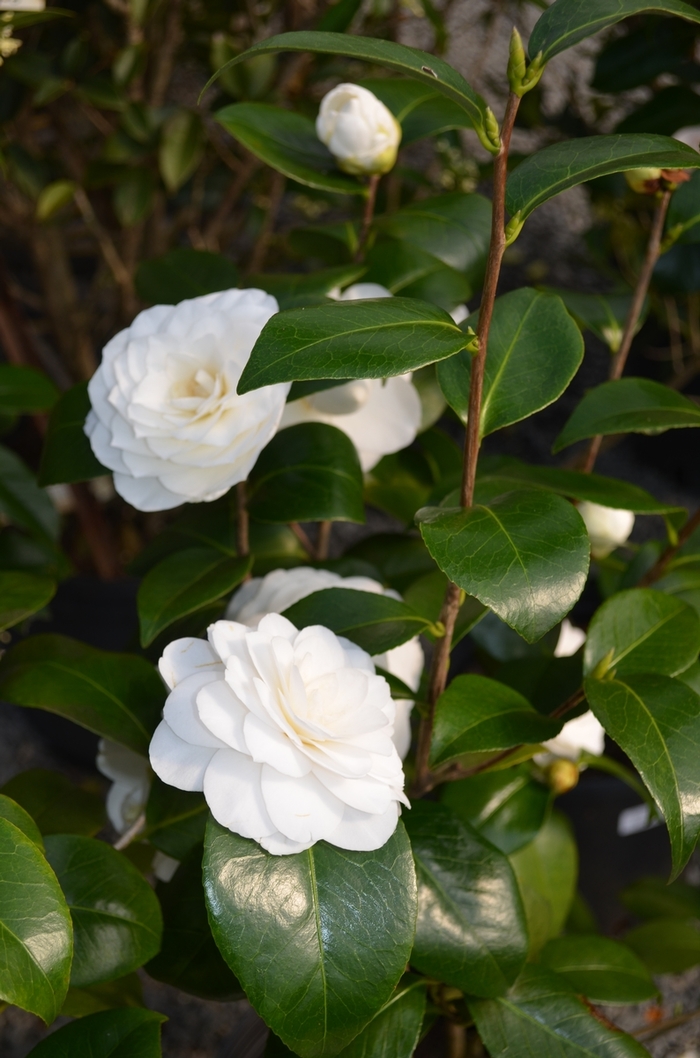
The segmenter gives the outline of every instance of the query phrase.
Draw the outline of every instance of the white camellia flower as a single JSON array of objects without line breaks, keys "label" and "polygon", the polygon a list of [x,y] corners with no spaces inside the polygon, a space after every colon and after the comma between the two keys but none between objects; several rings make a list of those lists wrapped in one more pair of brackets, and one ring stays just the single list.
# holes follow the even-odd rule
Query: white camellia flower
[{"label": "white camellia flower", "polygon": [[578,504],[578,510],[585,523],[591,542],[591,554],[594,559],[604,558],[627,541],[634,527],[635,517],[633,513],[627,510],[610,508],[587,501],[583,501]]},{"label": "white camellia flower", "polygon": [[558,658],[571,656],[575,654],[586,641],[586,633],[581,629],[571,624],[567,617],[562,622],[558,641],[554,651],[554,656]]},{"label": "white camellia flower", "polygon": [[674,132],[672,135],[676,139],[697,151],[700,151],[700,125],[694,125],[690,126],[684,126]]},{"label": "white camellia flower", "polygon": [[319,138],[333,154],[340,169],[353,175],[369,175],[386,173],[394,166],[402,135],[401,127],[391,112],[372,92],[356,84],[346,83],[339,85],[323,97],[316,123],[316,131]]},{"label": "white camellia flower", "polygon": [[[600,756],[604,751],[605,730],[590,710],[580,716],[567,722],[557,737],[542,743],[548,752],[535,755],[534,759],[538,764],[545,765],[557,757],[577,761],[582,750]],[[568,657],[576,653],[585,642],[587,633],[570,623],[566,618],[562,623],[558,642],[554,652],[554,657]]]},{"label": "white camellia flower", "polygon": [[184,790],[203,791],[214,818],[223,826],[244,837],[256,840],[269,852],[278,855],[300,852],[322,839],[347,850],[370,851],[381,847],[394,832],[404,798],[402,765],[392,739],[396,709],[386,680],[377,674],[370,656],[350,642],[319,626],[298,630],[280,614],[267,614],[254,630],[238,622],[218,621],[208,628],[208,641],[184,638],[168,645],[159,663],[161,674],[171,690],[149,749],[152,768],[163,781]]},{"label": "white camellia flower", "polygon": [[279,310],[275,299],[260,289],[234,289],[181,302],[175,306],[156,306],[140,313],[129,327],[118,334],[105,346],[102,363],[88,384],[92,409],[84,426],[94,452],[102,464],[113,470],[116,491],[140,511],[168,510],[183,503],[214,500],[247,477],[263,447],[271,440],[279,423],[290,386],[282,383],[238,396],[236,386],[264,324]]},{"label": "white camellia flower", "polygon": [[[331,571],[302,566],[291,569],[278,569],[261,578],[254,578],[243,584],[231,598],[225,617],[254,627],[267,613],[280,613],[309,595],[328,588],[344,588],[385,595],[400,600],[401,596],[391,589],[386,589],[375,580],[362,576],[343,577]],[[424,665],[424,654],[417,636],[405,643],[372,659],[376,665],[400,679],[413,691],[417,691]],[[411,739],[410,715],[414,702],[399,698],[395,701],[396,711],[393,740],[402,760],[408,752]]]},{"label": "white camellia flower", "polygon": [[106,801],[107,816],[117,833],[122,834],[128,830],[143,812],[149,795],[151,780],[151,770],[147,759],[128,748],[105,738],[99,740],[96,763],[99,771],[112,782]]},{"label": "white camellia flower", "polygon": [[[357,451],[363,471],[369,471],[385,455],[399,451],[412,443],[420,429],[422,414],[420,397],[408,374],[384,379],[356,380],[315,393],[287,404],[282,417],[281,428],[304,422],[322,422],[342,430],[352,441]],[[337,300],[347,301],[374,298],[393,297],[388,289],[376,283],[360,283],[352,285],[342,292],[332,290],[329,296]]]}]

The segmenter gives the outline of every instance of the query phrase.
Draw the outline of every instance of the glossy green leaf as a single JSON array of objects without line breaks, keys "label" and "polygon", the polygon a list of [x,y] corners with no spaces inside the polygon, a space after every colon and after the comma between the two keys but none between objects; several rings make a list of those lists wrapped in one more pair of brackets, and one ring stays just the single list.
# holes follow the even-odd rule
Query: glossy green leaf
[{"label": "glossy green leaf", "polygon": [[431,746],[431,766],[437,766],[467,753],[504,750],[525,743],[538,743],[554,737],[561,729],[563,721],[552,720],[537,712],[525,698],[510,687],[497,681],[480,675],[468,674],[455,677],[437,701]]},{"label": "glossy green leaf", "polygon": [[51,413],[43,450],[38,480],[42,486],[59,483],[71,483],[88,480],[109,473],[99,462],[93,452],[84,430],[85,421],[91,407],[87,389],[87,383],[83,382],[73,387],[61,396]]},{"label": "glossy green leaf", "polygon": [[672,137],[652,134],[620,134],[575,138],[556,143],[531,155],[509,175],[506,193],[506,206],[512,216],[517,214],[522,222],[537,207],[563,191],[593,179],[642,167],[656,167],[664,169],[700,168],[700,154]]},{"label": "glossy green leaf", "polygon": [[[597,337],[607,345],[612,353],[617,352],[620,346],[627,317],[632,300],[632,294],[593,294],[548,287],[544,290],[560,297],[568,310],[582,329],[588,329]],[[646,317],[649,305],[647,298],[635,326],[635,333],[640,329]]]},{"label": "glossy green leaf", "polygon": [[265,103],[245,102],[229,105],[216,113],[216,120],[250,152],[277,171],[301,184],[320,190],[348,194],[366,194],[366,185],[358,180],[339,171],[333,155],[317,136],[314,122],[301,114]]},{"label": "glossy green leaf", "polygon": [[160,1027],[167,1017],[155,1011],[142,1009],[119,1009],[95,1013],[64,1026],[39,1043],[31,1052],[29,1058],[75,1058],[79,1055],[91,1058],[161,1058]]},{"label": "glossy green leaf", "polygon": [[194,850],[178,868],[170,882],[158,884],[156,891],[161,905],[163,917],[163,932],[160,950],[145,966],[146,972],[154,979],[201,998],[228,1002],[244,997],[241,988],[216,946],[208,920],[202,881],[202,847]]},{"label": "glossy green leaf", "polygon": [[381,378],[403,374],[456,353],[466,344],[466,337],[443,309],[415,299],[399,298],[382,298],[373,300],[340,302],[314,307],[288,310],[274,315],[264,327],[239,382],[238,393],[244,393],[272,383],[322,378]]},{"label": "glossy green leaf", "polygon": [[[559,297],[523,287],[496,299],[488,344],[481,408],[480,431],[482,437],[531,415],[555,401],[567,387],[581,364],[584,348],[582,335]],[[437,367],[438,379],[446,400],[465,422],[469,403],[471,355],[464,351],[442,362]]]},{"label": "glossy green leaf", "polygon": [[526,959],[528,945],[524,911],[512,869],[506,857],[471,827],[458,819],[446,806],[418,800],[405,819],[414,854],[418,884],[418,916],[411,964],[423,972],[473,995],[492,996],[502,994],[515,979]]},{"label": "glossy green leaf", "polygon": [[[318,303],[318,299],[325,297],[340,287],[344,288],[360,279],[366,271],[366,265],[351,263],[307,273],[252,274],[246,277],[246,286],[262,289],[276,298],[282,310],[303,305],[307,298],[310,304]],[[292,392],[287,400],[296,399]]]},{"label": "glossy green leaf", "polygon": [[380,574],[380,580],[401,593],[416,579],[426,573],[435,572],[435,564],[422,540],[417,536],[408,536],[397,533],[378,533],[365,539],[347,551],[345,556],[364,561],[373,566]]},{"label": "glossy green leaf", "polygon": [[158,777],[154,776],[151,783],[151,787],[146,807],[146,828],[144,835],[152,845],[167,855],[179,860],[185,859],[195,848],[203,843],[208,813],[208,808],[203,794],[195,792],[183,791],[162,782]]},{"label": "glossy green leaf", "polygon": [[71,985],[81,987],[120,977],[137,969],[159,950],[162,922],[159,903],[150,885],[128,859],[105,843],[88,837],[64,834],[47,837],[45,844],[47,858],[59,881],[71,913],[74,933],[74,953],[71,971]]},{"label": "glossy green leaf", "polygon": [[239,274],[236,265],[223,255],[186,248],[178,248],[160,257],[141,262],[136,273],[135,282],[137,293],[143,301],[153,304],[174,305],[181,301],[229,289],[238,285]]},{"label": "glossy green leaf", "polygon": [[[249,59],[252,55],[280,51],[302,51],[341,55],[387,68],[423,82],[455,102],[466,112],[482,143],[491,153],[496,153],[498,146],[493,127],[493,116],[485,102],[453,67],[434,55],[385,40],[336,33],[304,31],[280,34],[263,41],[232,59],[223,69]],[[212,81],[220,74],[220,69]]]},{"label": "glossy green leaf", "polygon": [[324,520],[364,522],[364,516],[362,472],[355,447],[345,433],[335,427],[321,423],[301,423],[280,431],[262,452],[252,472],[249,484],[249,509],[252,516],[260,521],[274,523]]},{"label": "glossy green leaf", "polygon": [[104,737],[112,739],[142,754],[146,754],[152,733],[159,720],[164,697],[164,689],[156,670],[141,657],[99,650],[65,636],[51,634],[31,637],[9,650],[0,664],[0,692],[5,699],[16,704],[57,713]]},{"label": "glossy green leaf", "polygon": [[416,519],[430,553],[446,575],[469,594],[475,596],[530,643],[539,639],[568,613],[583,590],[589,565],[589,541],[582,519],[573,506],[558,496],[532,491],[515,491],[487,506],[476,506],[469,509],[428,507],[418,512]]},{"label": "glossy green leaf", "polygon": [[[436,569],[414,581],[404,594],[404,601],[415,610],[432,623],[438,622],[448,583],[447,579],[441,571]],[[453,648],[478,624],[487,612],[487,608],[472,596],[466,596],[458,612],[452,639]],[[430,639],[434,638],[430,629],[422,633]]]},{"label": "glossy green leaf", "polygon": [[50,1024],[60,1011],[68,986],[73,948],[70,914],[56,877],[35,841],[6,818],[0,818],[0,999],[34,1013]]},{"label": "glossy green leaf", "polygon": [[84,1017],[100,1011],[117,1009],[127,1007],[144,1008],[142,982],[136,973],[131,973],[122,978],[79,989],[70,986],[60,1014],[69,1017]]},{"label": "glossy green leaf", "polygon": [[541,967],[531,966],[525,970],[508,995],[492,1000],[469,1000],[469,1008],[480,1036],[491,1058],[529,1058],[535,1054],[543,1058],[648,1058],[648,1051],[637,1041],[597,1017],[561,976]]},{"label": "glossy green leaf", "polygon": [[700,925],[697,918],[682,919],[678,918],[667,919],[661,918],[637,927],[626,934],[625,942],[643,961],[652,973],[680,973],[700,963]]},{"label": "glossy green leaf", "polygon": [[658,991],[645,966],[627,946],[604,937],[580,935],[555,938],[549,941],[540,954],[540,964],[563,976],[575,991],[593,1002],[617,1004],[640,1003],[655,996]]},{"label": "glossy green leaf", "polygon": [[0,515],[4,515],[8,520],[25,529],[40,542],[54,548],[59,534],[60,522],[59,516],[46,492],[38,487],[34,477],[22,461],[10,449],[0,446]]},{"label": "glossy green leaf", "polygon": [[391,996],[410,955],[415,930],[416,884],[410,845],[401,822],[387,844],[373,852],[347,852],[321,841],[304,853],[273,857],[251,840],[241,838],[211,821],[208,827],[203,870],[206,898],[215,941],[255,1008],[284,1043],[304,1058],[337,1053],[365,1027]]},{"label": "glossy green leaf", "polygon": [[236,558],[223,556],[220,550],[209,548],[188,548],[167,558],[152,569],[143,580],[138,593],[138,607],[142,646],[146,647],[165,629],[175,621],[208,606],[228,595],[244,579],[252,564],[252,558]]},{"label": "glossy green leaf", "polygon": [[463,108],[426,84],[413,80],[383,77],[363,79],[358,83],[370,91],[385,104],[398,120],[402,128],[402,146],[430,136],[435,136],[453,129],[471,127],[472,123]]},{"label": "glossy green leaf", "polygon": [[670,834],[674,878],[686,864],[700,835],[700,817],[697,762],[700,743],[700,696],[679,680],[662,675],[636,674],[603,681],[592,679],[585,680],[586,697],[593,711],[608,733],[629,757],[663,813]]},{"label": "glossy green leaf", "polygon": [[426,988],[423,979],[407,975],[397,987],[396,991],[369,1024],[340,1054],[343,1058],[411,1058],[420,1039],[426,1004]]},{"label": "glossy green leaf", "polygon": [[578,869],[578,852],[570,825],[564,816],[554,811],[532,841],[509,856],[520,888],[526,914],[531,954],[536,954],[547,941],[560,933],[566,920],[575,895]]},{"label": "glossy green leaf", "polygon": [[640,919],[659,918],[695,918],[700,920],[700,889],[678,880],[668,885],[665,879],[658,877],[641,878],[621,892],[620,898],[625,907]]},{"label": "glossy green leaf", "polygon": [[92,836],[101,830],[106,821],[104,800],[97,792],[74,785],[65,775],[42,769],[30,769],[20,773],[7,782],[2,788],[2,794],[14,800],[29,814],[43,835],[62,833],[74,833]]},{"label": "glossy green leaf", "polygon": [[54,595],[57,587],[56,582],[48,576],[33,573],[8,571],[0,571],[0,632],[18,624],[47,605]]},{"label": "glossy green leaf", "polygon": [[635,673],[651,672],[674,677],[687,668],[697,657],[700,650],[700,620],[695,610],[677,598],[652,589],[633,589],[617,593],[599,608],[590,624],[584,652],[584,673],[589,676],[598,664],[612,652],[609,665],[619,677]]},{"label": "glossy green leaf", "polygon": [[358,590],[341,588],[329,588],[311,594],[284,611],[284,615],[298,628],[314,625],[321,625],[350,640],[372,655],[381,654],[406,642],[426,629],[428,622],[403,602],[387,596]]},{"label": "glossy green leaf", "polygon": [[160,172],[166,186],[170,192],[175,192],[191,177],[201,160],[204,148],[204,135],[200,116],[192,111],[181,109],[176,111],[168,119],[162,129],[158,158]]},{"label": "glossy green leaf", "polygon": [[524,764],[502,770],[488,771],[469,778],[446,784],[441,788],[441,800],[461,819],[475,828],[489,841],[503,852],[509,854],[524,846],[534,839],[544,823],[551,804],[551,791],[545,786],[531,777],[531,766]]},{"label": "glossy green leaf", "polygon": [[700,24],[700,14],[693,6],[678,0],[591,0],[556,0],[540,18],[534,28],[527,47],[532,58],[541,52],[544,61],[548,61],[560,52],[630,16],[646,13],[668,14]]},{"label": "glossy green leaf", "polygon": [[474,262],[474,271],[479,271],[481,275],[473,280],[442,263],[437,257],[405,241],[380,234],[366,254],[368,270],[363,280],[380,283],[396,295],[428,301],[449,311],[471,297],[481,282],[485,257],[477,257]]},{"label": "glossy green leaf", "polygon": [[424,460],[419,452],[413,447],[384,456],[365,474],[365,502],[406,524],[412,524],[415,512],[427,502],[432,491],[433,483]]},{"label": "glossy green leaf", "polygon": [[58,391],[48,377],[34,368],[0,363],[0,413],[17,413],[45,411],[51,408],[58,398]]},{"label": "glossy green leaf", "polygon": [[0,818],[10,822],[43,851],[44,846],[41,833],[35,822],[26,810],[19,804],[5,794],[0,794]]},{"label": "glossy green leaf", "polygon": [[558,451],[577,441],[600,434],[605,435],[630,432],[657,434],[670,429],[700,426],[700,408],[686,397],[652,380],[640,378],[624,378],[619,380],[604,383],[586,393],[553,445],[553,451]]}]

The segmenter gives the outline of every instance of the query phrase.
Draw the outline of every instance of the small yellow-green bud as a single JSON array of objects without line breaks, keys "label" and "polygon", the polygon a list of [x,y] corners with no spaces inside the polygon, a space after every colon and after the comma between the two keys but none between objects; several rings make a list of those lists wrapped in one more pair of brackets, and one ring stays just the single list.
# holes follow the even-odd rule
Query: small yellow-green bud
[{"label": "small yellow-green bud", "polygon": [[522,88],[527,69],[527,61],[522,39],[516,27],[513,27],[510,40],[509,57],[507,72],[509,84],[511,91],[518,95],[522,95]]},{"label": "small yellow-green bud", "polygon": [[548,784],[556,795],[561,795],[571,790],[578,784],[579,778],[579,768],[577,764],[570,760],[561,758],[553,762],[547,769],[546,774]]},{"label": "small yellow-green bud", "polygon": [[485,126],[484,128],[485,136],[481,137],[483,143],[491,152],[496,153],[500,150],[501,142],[498,122],[491,108],[487,106],[485,114]]},{"label": "small yellow-green bud", "polygon": [[518,211],[509,221],[505,228],[506,247],[510,246],[518,237],[524,224],[524,220],[521,216],[521,211]]}]

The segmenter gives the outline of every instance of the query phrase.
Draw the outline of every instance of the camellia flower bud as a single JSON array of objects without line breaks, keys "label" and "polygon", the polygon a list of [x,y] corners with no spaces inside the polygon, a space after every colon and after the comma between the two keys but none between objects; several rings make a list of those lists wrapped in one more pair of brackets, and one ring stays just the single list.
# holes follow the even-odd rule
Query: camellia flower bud
[{"label": "camellia flower bud", "polygon": [[579,512],[585,523],[591,542],[591,554],[594,559],[604,558],[627,541],[634,527],[635,517],[633,513],[627,510],[615,509],[596,504],[588,501],[581,501],[578,506]]},{"label": "camellia flower bud", "polygon": [[358,85],[346,83],[339,85],[327,94],[322,101],[316,124],[317,135],[333,154],[340,169],[354,175],[384,174],[394,167],[402,134],[401,126],[385,105],[370,91]]},{"label": "camellia flower bud", "polygon": [[578,784],[579,776],[579,769],[575,762],[565,759],[557,759],[547,768],[547,779],[550,787],[556,795],[561,795],[571,790]]},{"label": "camellia flower bud", "polygon": [[644,167],[627,171],[623,174],[629,186],[635,193],[651,195],[663,190],[673,190],[677,185],[690,180],[690,174],[684,169],[660,169],[656,167]]}]

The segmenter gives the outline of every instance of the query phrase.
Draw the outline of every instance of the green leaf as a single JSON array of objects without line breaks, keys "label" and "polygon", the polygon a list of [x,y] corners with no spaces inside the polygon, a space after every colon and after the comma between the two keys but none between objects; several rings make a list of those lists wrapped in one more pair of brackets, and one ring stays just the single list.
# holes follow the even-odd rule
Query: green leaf
[{"label": "green leaf", "polygon": [[51,413],[43,450],[38,479],[42,486],[59,483],[74,483],[110,473],[96,458],[84,430],[85,421],[91,407],[86,381],[73,387],[61,396]]},{"label": "green leaf", "polygon": [[330,588],[312,593],[285,610],[283,615],[299,628],[315,625],[323,625],[339,635],[346,637],[372,655],[381,654],[406,642],[426,629],[428,622],[403,602],[385,595],[344,588]]},{"label": "green leaf", "polygon": [[139,968],[159,950],[162,922],[159,903],[149,884],[127,858],[107,844],[89,837],[63,834],[47,837],[45,844],[47,860],[55,872],[67,901],[73,923],[74,939],[74,953],[71,971],[71,984],[76,987],[83,987],[120,977]]},{"label": "green leaf", "polygon": [[340,1054],[339,1058],[411,1058],[420,1039],[426,1005],[426,992],[425,983],[422,979],[406,975],[392,996],[367,1026]]},{"label": "green leaf", "polygon": [[652,589],[633,589],[617,593],[599,608],[590,624],[584,654],[584,674],[591,675],[598,664],[612,652],[609,666],[619,676],[647,672],[676,676],[691,665],[700,650],[700,620],[696,612],[681,600]]},{"label": "green leaf", "polygon": [[239,837],[212,821],[208,826],[204,862],[204,884],[212,930],[222,954],[242,984],[251,1003],[284,1043],[304,1058],[337,1053],[357,1035],[389,999],[409,959],[414,935],[416,907],[416,882],[409,841],[401,822],[387,844],[373,852],[347,852],[321,841],[302,854],[271,856],[253,841]]},{"label": "green leaf", "polygon": [[625,937],[625,942],[643,961],[652,973],[680,973],[700,963],[700,922],[695,917],[686,919],[674,918],[663,918],[641,925],[628,932]]},{"label": "green leaf", "polygon": [[[482,437],[531,415],[552,403],[564,392],[581,364],[584,348],[582,335],[559,297],[523,287],[496,299],[489,337],[481,406],[480,433]],[[448,403],[466,423],[469,402],[471,357],[465,350],[455,356],[439,363],[437,369],[439,382]]]},{"label": "green leaf", "polygon": [[34,1013],[50,1024],[59,1013],[68,988],[73,946],[70,915],[58,882],[36,842],[6,818],[0,818],[0,999]]},{"label": "green leaf", "polygon": [[672,195],[667,215],[666,228],[666,236],[673,239],[674,243],[697,243],[700,237],[700,173],[695,171],[687,183],[681,185]]},{"label": "green leaf", "polygon": [[532,842],[510,855],[510,860],[516,876],[524,903],[530,940],[530,953],[535,955],[547,941],[560,933],[566,920],[575,895],[578,869],[578,852],[570,825],[564,816],[555,811],[551,815]]},{"label": "green leaf", "polygon": [[396,533],[379,533],[365,539],[347,551],[344,556],[367,562],[377,570],[380,575],[379,579],[402,594],[411,583],[424,574],[435,571],[436,567],[424,543],[419,537]]},{"label": "green leaf", "polygon": [[152,733],[159,721],[164,697],[164,689],[156,670],[141,657],[102,651],[65,636],[52,634],[31,637],[9,650],[0,664],[0,692],[7,701],[28,707],[45,709],[63,716],[100,735],[118,742],[142,754],[146,754]]},{"label": "green leaf", "polygon": [[58,833],[75,833],[92,836],[101,830],[106,821],[103,799],[96,792],[74,785],[65,775],[42,769],[30,769],[15,776],[2,787],[2,794],[16,801],[32,818],[43,836]]},{"label": "green leaf", "polygon": [[430,754],[431,766],[437,766],[467,753],[504,750],[525,743],[538,743],[554,737],[561,729],[563,721],[553,720],[540,714],[524,697],[510,687],[495,680],[480,675],[471,674],[456,676],[437,701]]},{"label": "green leaf", "polygon": [[[281,309],[297,307],[307,299],[313,304],[315,299],[327,296],[338,287],[344,287],[357,281],[366,271],[366,265],[351,263],[310,273],[274,274],[251,274],[246,277],[246,286],[262,289],[276,298]],[[297,399],[291,392],[288,400]]]},{"label": "green leaf", "polygon": [[548,61],[560,52],[630,16],[645,13],[656,13],[672,15],[700,24],[700,13],[690,5],[676,0],[613,0],[556,0],[540,18],[533,29],[528,46],[528,50],[532,58],[541,52],[544,61]]},{"label": "green leaf", "polygon": [[540,964],[564,977],[576,992],[585,996],[593,1002],[616,1004],[639,1003],[658,995],[658,991],[645,966],[633,952],[623,944],[604,937],[580,935],[555,938],[549,941],[540,954]]},{"label": "green leaf", "polygon": [[16,802],[5,794],[0,794],[0,818],[10,822],[43,851],[44,847],[43,840],[39,829],[29,813]]},{"label": "green leaf", "polygon": [[551,804],[551,792],[545,785],[532,779],[530,766],[524,764],[502,770],[488,771],[469,778],[446,784],[441,788],[441,799],[460,819],[474,827],[489,841],[507,855],[534,840],[545,821]]},{"label": "green leaf", "polygon": [[215,943],[208,919],[202,883],[202,847],[193,851],[178,868],[172,880],[167,883],[159,883],[156,891],[162,908],[164,927],[160,951],[145,967],[146,972],[153,978],[199,998],[229,1002],[243,997],[241,987],[222,957]]},{"label": "green leaf", "polygon": [[474,280],[445,265],[436,257],[407,242],[380,234],[366,255],[368,270],[364,277],[365,281],[377,282],[388,288],[393,294],[428,301],[448,310],[470,298],[480,284],[484,269],[485,257],[478,257],[474,263],[474,272],[479,271],[480,277]]},{"label": "green leaf", "polygon": [[382,298],[373,300],[339,302],[320,306],[288,310],[274,315],[265,326],[253,349],[238,386],[238,393],[244,393],[272,383],[324,378],[380,378],[399,375],[452,355],[464,347],[467,338],[442,308],[410,298]]},{"label": "green leaf", "polygon": [[513,871],[505,856],[444,806],[424,801],[416,801],[406,818],[415,860],[418,885],[418,917],[411,963],[423,972],[473,995],[494,996],[503,993],[516,978],[527,957],[527,936],[524,913]]},{"label": "green leaf", "polygon": [[142,982],[135,972],[122,978],[81,989],[70,987],[61,1010],[61,1015],[71,1017],[84,1017],[100,1011],[129,1007],[144,1007]]},{"label": "green leaf", "polygon": [[416,519],[430,553],[446,575],[467,593],[476,597],[530,643],[539,639],[567,614],[583,591],[589,564],[589,539],[582,520],[573,506],[558,496],[532,491],[515,491],[486,506],[476,506],[468,509],[427,507],[418,512]]},{"label": "green leaf", "polygon": [[13,452],[0,445],[0,514],[4,515],[12,522],[25,529],[36,539],[54,549],[59,533],[60,519],[48,495],[37,486],[34,477],[25,465]]},{"label": "green leaf", "polygon": [[[441,570],[434,570],[415,581],[404,594],[404,601],[434,625],[438,621],[448,582]],[[480,622],[487,612],[486,607],[472,596],[467,595],[458,612],[452,639],[452,649]],[[422,633],[430,639],[435,638],[429,629]]]},{"label": "green leaf", "polygon": [[523,222],[534,209],[563,191],[593,179],[642,167],[657,167],[663,169],[700,168],[700,154],[672,137],[653,134],[615,134],[611,135],[575,138],[556,143],[537,152],[526,159],[507,178],[506,205],[511,216],[517,215]]},{"label": "green leaf", "polygon": [[421,81],[459,105],[466,113],[482,143],[492,154],[498,151],[498,141],[495,133],[493,116],[485,102],[453,67],[431,54],[388,41],[337,33],[303,31],[280,34],[263,41],[237,56],[216,73],[209,83],[216,79],[222,71],[257,54],[278,51],[303,51],[346,56],[397,71],[404,75]]},{"label": "green leaf", "polygon": [[566,424],[553,446],[555,452],[577,441],[600,434],[605,435],[629,432],[657,434],[669,429],[700,426],[700,409],[696,404],[680,394],[659,383],[644,378],[625,378],[607,382],[587,392]]},{"label": "green leaf", "polygon": [[545,1058],[648,1058],[648,1051],[634,1039],[596,1017],[562,977],[542,967],[528,966],[507,996],[491,1000],[469,1000],[469,1009],[481,1038],[491,1058],[529,1058],[535,1054]]},{"label": "green leaf", "polygon": [[402,142],[403,147],[426,137],[435,136],[454,129],[473,126],[471,121],[462,107],[427,85],[417,81],[383,77],[362,79],[358,83],[379,98],[394,115],[402,126]]},{"label": "green leaf", "polygon": [[95,1013],[64,1026],[50,1035],[35,1047],[28,1058],[75,1058],[79,1055],[91,1058],[160,1058],[160,1025],[167,1017],[155,1011],[143,1009],[119,1009]]},{"label": "green leaf", "polygon": [[355,447],[345,433],[335,427],[320,423],[302,423],[280,431],[261,453],[250,477],[249,511],[253,517],[261,521],[274,523],[324,520],[365,522],[362,488],[362,472]]},{"label": "green leaf", "polygon": [[676,881],[670,884],[660,877],[648,877],[640,879],[621,892],[620,897],[623,904],[637,917],[643,919],[663,917],[684,919],[689,917],[700,919],[700,889],[680,881]]},{"label": "green leaf", "polygon": [[141,632],[141,645],[146,647],[165,629],[175,621],[208,606],[227,595],[244,579],[252,564],[252,557],[236,558],[223,556],[220,550],[209,548],[187,548],[167,558],[152,569],[143,580],[138,593],[138,609]]},{"label": "green leaf", "polygon": [[166,186],[170,192],[175,192],[190,178],[199,164],[204,150],[204,135],[201,121],[198,115],[190,110],[177,110],[167,121],[162,130],[159,151],[159,166],[161,175]]},{"label": "green leaf", "polygon": [[141,262],[136,273],[135,284],[138,295],[142,300],[151,304],[175,305],[181,301],[232,288],[238,286],[239,274],[236,265],[223,255],[180,247],[163,256]]},{"label": "green leaf", "polygon": [[49,410],[59,397],[58,391],[48,377],[34,368],[0,363],[0,413],[17,413],[43,411]]},{"label": "green leaf", "polygon": [[318,137],[314,122],[301,114],[264,103],[245,102],[230,105],[215,113],[216,120],[251,153],[277,171],[301,184],[320,190],[348,194],[367,194],[365,184],[340,172],[331,153]]},{"label": "green leaf", "polygon": [[112,201],[114,210],[118,220],[122,227],[128,228],[146,220],[153,210],[155,200],[156,182],[154,175],[149,169],[131,169],[127,174],[117,185],[113,193]]},{"label": "green leaf", "polygon": [[698,753],[700,745],[700,696],[679,680],[662,675],[636,674],[604,681],[592,679],[585,680],[586,696],[593,711],[608,733],[629,757],[663,813],[670,836],[674,878],[682,870],[692,853],[700,833],[700,811],[698,807]]},{"label": "green leaf", "polygon": [[0,632],[18,624],[47,605],[54,596],[57,586],[53,579],[44,575],[24,572],[0,571]]},{"label": "green leaf", "polygon": [[[620,346],[626,321],[632,301],[632,294],[591,294],[557,288],[545,287],[545,292],[559,295],[568,310],[582,329],[588,329],[597,337],[608,346],[612,353],[616,353]],[[649,304],[646,298],[635,327],[635,333],[640,329],[647,315]],[[675,194],[671,201],[675,201]]]},{"label": "green leaf", "polygon": [[203,794],[180,790],[164,783],[154,775],[146,807],[147,828],[144,833],[149,842],[162,852],[176,859],[182,860],[197,846],[201,845],[204,839],[208,810]]}]

